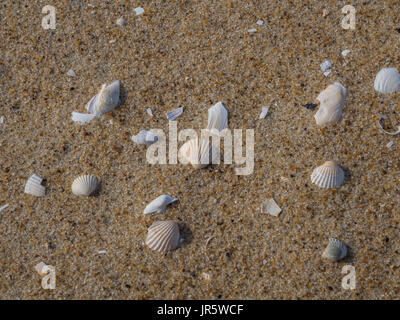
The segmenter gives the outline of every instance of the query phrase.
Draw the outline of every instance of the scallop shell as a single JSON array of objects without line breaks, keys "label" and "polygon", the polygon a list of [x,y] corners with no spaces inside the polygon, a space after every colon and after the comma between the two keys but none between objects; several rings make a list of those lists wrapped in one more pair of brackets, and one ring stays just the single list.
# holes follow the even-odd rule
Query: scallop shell
[{"label": "scallop shell", "polygon": [[215,104],[215,105],[208,109],[208,124],[207,129],[216,129],[219,131],[221,131],[228,127],[228,112],[222,102],[219,102]]},{"label": "scallop shell", "polygon": [[148,234],[146,240],[146,244],[150,249],[162,252],[175,249],[179,246],[180,235],[178,223],[174,221],[156,221],[150,226],[148,230]]},{"label": "scallop shell", "polygon": [[374,86],[375,90],[381,93],[391,93],[395,92],[400,89],[400,75],[396,68],[383,68],[377,74],[374,82]]},{"label": "scallop shell", "polygon": [[344,258],[347,254],[347,248],[345,244],[338,240],[330,237],[328,246],[327,246],[322,255],[322,257],[332,261],[335,262],[340,260]]},{"label": "scallop shell", "polygon": [[41,197],[45,195],[45,187],[41,185],[43,179],[38,176],[35,174],[33,174],[27,181],[26,183],[24,192],[28,194],[35,195],[33,196]]},{"label": "scallop shell", "polygon": [[78,195],[83,195],[88,196],[92,194],[97,188],[99,184],[98,180],[95,176],[91,175],[81,175],[74,180],[71,187],[73,194]]},{"label": "scallop shell", "polygon": [[147,205],[143,213],[146,214],[157,212],[161,212],[166,210],[166,206],[178,200],[177,198],[174,198],[168,195],[161,195]]},{"label": "scallop shell", "polygon": [[[212,147],[212,143],[210,143],[209,139],[201,139],[195,138],[190,140],[183,144],[179,150],[178,155],[182,163],[189,163],[196,169],[203,168],[210,164],[214,164],[218,163],[219,155],[219,150]],[[210,160],[210,155],[211,157],[211,163]]]},{"label": "scallop shell", "polygon": [[320,102],[320,106],[318,112],[314,115],[317,125],[322,126],[331,123],[338,122],[341,117],[342,113],[342,109],[345,105],[347,93],[347,89],[342,85],[338,82],[330,85],[324,90],[320,93],[316,99]]},{"label": "scallop shell", "polygon": [[89,112],[97,116],[101,116],[106,113],[116,108],[119,102],[120,88],[120,83],[118,79],[112,83],[108,86],[104,83],[99,93],[96,95],[87,103],[86,108]]},{"label": "scallop shell", "polygon": [[340,166],[334,161],[326,161],[324,164],[314,169],[311,175],[311,181],[319,187],[324,188],[335,188],[340,186],[344,181],[344,172]]},{"label": "scallop shell", "polygon": [[154,143],[158,141],[158,136],[152,132],[150,131],[145,130],[141,130],[137,135],[134,135],[131,137],[132,141],[133,141],[138,144],[142,144],[149,145]]}]

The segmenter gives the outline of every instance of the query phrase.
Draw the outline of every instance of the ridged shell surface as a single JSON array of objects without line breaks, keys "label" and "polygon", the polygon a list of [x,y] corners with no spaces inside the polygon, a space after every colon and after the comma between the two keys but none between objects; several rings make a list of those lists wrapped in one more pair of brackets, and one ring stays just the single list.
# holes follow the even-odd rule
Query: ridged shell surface
[{"label": "ridged shell surface", "polygon": [[340,186],[344,181],[344,172],[342,168],[334,161],[327,161],[322,165],[314,169],[311,175],[311,181],[319,187],[324,188],[335,188]]},{"label": "ridged shell surface", "polygon": [[316,121],[317,125],[321,126],[326,125],[330,123],[334,123],[339,121],[342,115],[342,109],[345,105],[347,93],[347,89],[343,85],[338,82],[330,85],[324,90],[320,93],[316,99],[320,102],[320,106],[317,112],[314,117]]},{"label": "ridged shell surface", "polygon": [[210,164],[218,164],[220,155],[218,149],[212,147],[212,144],[209,139],[202,139],[194,138],[196,139],[191,139],[182,145],[178,152],[179,159],[182,163],[186,164],[190,163],[195,169],[203,168]]},{"label": "ridged shell surface", "polygon": [[150,249],[158,251],[163,252],[176,249],[178,247],[180,238],[179,226],[178,226],[177,222],[173,221],[157,221],[150,226],[148,230],[148,234],[146,240],[146,244]]},{"label": "ridged shell surface", "polygon": [[375,90],[381,93],[391,93],[395,92],[400,89],[400,74],[396,68],[382,68],[378,73],[376,77],[374,82],[374,86]]},{"label": "ridged shell surface", "polygon": [[168,195],[161,195],[149,203],[144,210],[143,214],[147,214],[157,212],[165,211],[167,205],[172,203],[178,200],[177,198],[172,197]]},{"label": "ridged shell surface", "polygon": [[35,195],[33,196],[41,197],[45,195],[45,187],[41,185],[41,182],[44,180],[35,174],[33,174],[27,181],[26,183],[24,192],[28,194]]},{"label": "ridged shell surface", "polygon": [[328,246],[327,246],[322,255],[322,257],[334,262],[338,261],[344,258],[347,254],[347,248],[345,244],[338,240],[330,237]]},{"label": "ridged shell surface", "polygon": [[101,116],[105,113],[110,111],[116,108],[119,102],[120,88],[120,83],[118,79],[112,83],[108,86],[104,83],[99,93],[96,95],[87,103],[86,108],[89,112],[97,116]]},{"label": "ridged shell surface", "polygon": [[218,102],[208,110],[208,124],[207,128],[210,129],[216,129],[219,131],[221,131],[228,127],[228,112],[222,102]]},{"label": "ridged shell surface", "polygon": [[92,194],[97,188],[99,183],[98,179],[95,176],[91,175],[84,175],[77,177],[73,182],[71,188],[74,195],[83,195],[88,196]]}]

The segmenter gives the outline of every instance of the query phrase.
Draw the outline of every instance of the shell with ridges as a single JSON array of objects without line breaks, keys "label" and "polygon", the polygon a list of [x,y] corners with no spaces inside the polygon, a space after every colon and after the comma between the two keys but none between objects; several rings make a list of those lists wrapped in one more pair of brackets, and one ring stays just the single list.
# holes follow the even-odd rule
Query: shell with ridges
[{"label": "shell with ridges", "polygon": [[311,175],[311,181],[319,187],[324,188],[335,188],[340,186],[344,181],[344,172],[342,168],[334,161],[326,161],[324,164],[314,169]]},{"label": "shell with ridges", "polygon": [[144,210],[143,214],[147,214],[157,212],[161,212],[166,210],[166,206],[178,200],[177,198],[172,197],[168,195],[161,195],[149,203]]},{"label": "shell with ridges", "polygon": [[89,112],[97,116],[101,116],[105,113],[110,111],[116,108],[119,102],[120,88],[120,83],[118,79],[108,86],[105,84],[102,85],[100,92],[96,95],[87,103],[86,108]]},{"label": "shell with ridges", "polygon": [[176,249],[179,245],[180,235],[178,223],[174,221],[156,221],[150,226],[148,230],[148,234],[146,240],[146,244],[150,249],[162,252]]},{"label": "shell with ridges", "polygon": [[35,195],[33,196],[41,197],[45,195],[45,187],[41,185],[43,179],[38,176],[35,174],[33,174],[27,181],[26,183],[24,192],[28,194]]},{"label": "shell with ridges", "polygon": [[338,240],[330,237],[328,246],[327,246],[322,255],[322,257],[332,261],[335,262],[340,260],[344,258],[347,254],[347,248],[345,244]]},{"label": "shell with ridges", "polygon": [[400,74],[396,68],[383,68],[377,74],[374,82],[374,86],[375,90],[381,93],[393,93],[400,89]]},{"label": "shell with ridges", "polygon": [[97,188],[99,184],[98,180],[95,176],[91,175],[81,175],[74,180],[71,187],[73,194],[78,195],[90,196]]},{"label": "shell with ridges", "polygon": [[343,85],[338,82],[334,82],[336,83],[330,85],[324,90],[320,93],[316,99],[320,102],[320,106],[317,112],[314,117],[316,121],[317,125],[321,126],[326,125],[330,123],[338,122],[341,117],[342,113],[342,109],[345,105],[347,93],[347,89]]},{"label": "shell with ridges", "polygon": [[222,102],[218,102],[208,110],[208,124],[207,129],[217,129],[218,131],[222,131],[228,127],[228,112]]},{"label": "shell with ridges", "polygon": [[[219,163],[219,150],[213,147],[209,140],[210,139],[195,138],[191,139],[182,145],[178,153],[179,159],[181,163],[186,164],[190,163],[195,169],[203,168],[210,164],[215,164]],[[211,155],[211,161],[209,160]]]}]

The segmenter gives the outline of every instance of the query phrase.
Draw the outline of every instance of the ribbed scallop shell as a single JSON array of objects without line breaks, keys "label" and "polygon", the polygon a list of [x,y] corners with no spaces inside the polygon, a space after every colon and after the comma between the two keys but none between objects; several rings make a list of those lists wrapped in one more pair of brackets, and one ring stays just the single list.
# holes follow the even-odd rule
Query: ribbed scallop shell
[{"label": "ribbed scallop shell", "polygon": [[96,95],[87,103],[86,108],[89,112],[97,116],[101,116],[105,113],[110,111],[116,108],[119,102],[120,88],[120,83],[118,79],[112,83],[108,86],[104,83],[99,93]]},{"label": "ribbed scallop shell", "polygon": [[77,177],[73,182],[71,188],[74,195],[83,195],[88,196],[92,194],[97,188],[99,183],[98,179],[95,176],[91,175],[84,175]]},{"label": "ribbed scallop shell", "polygon": [[330,85],[324,90],[320,93],[316,99],[320,102],[320,106],[317,112],[314,117],[316,121],[317,125],[322,126],[331,123],[338,122],[341,117],[342,113],[342,109],[345,105],[347,93],[347,89],[343,85],[338,82]]},{"label": "ribbed scallop shell", "polygon": [[161,195],[149,203],[144,210],[143,214],[147,214],[157,212],[161,212],[166,210],[166,206],[178,200],[177,198],[172,197],[168,195]]},{"label": "ribbed scallop shell", "polygon": [[378,73],[376,77],[374,82],[374,86],[375,90],[381,93],[391,93],[395,92],[400,89],[400,75],[397,69],[393,68],[382,68]]},{"label": "ribbed scallop shell", "polygon": [[157,221],[150,226],[148,230],[148,234],[146,240],[146,244],[150,249],[155,250],[160,252],[164,252],[169,250],[173,250],[177,248],[179,244],[180,236],[179,227],[176,221]]},{"label": "ribbed scallop shell", "polygon": [[26,183],[24,192],[28,194],[35,195],[33,196],[41,197],[45,195],[45,187],[41,185],[43,179],[38,176],[35,174],[33,174],[27,181]]},{"label": "ribbed scallop shell", "polygon": [[183,144],[179,150],[179,157],[181,162],[189,163],[196,169],[203,168],[210,164],[214,164],[218,163],[219,154],[219,150],[212,147],[212,144],[209,139],[201,139],[195,138],[190,140]]},{"label": "ribbed scallop shell", "polygon": [[322,255],[322,257],[332,261],[335,262],[340,260],[344,258],[347,254],[347,248],[345,244],[338,240],[330,237],[328,246],[327,246]]},{"label": "ribbed scallop shell", "polygon": [[340,186],[344,181],[344,172],[340,166],[334,161],[327,161],[322,165],[314,169],[311,175],[311,181],[319,187],[324,188],[335,188]]},{"label": "ribbed scallop shell", "polygon": [[218,102],[208,110],[208,125],[207,129],[216,129],[219,131],[221,131],[228,127],[228,112],[222,102]]}]

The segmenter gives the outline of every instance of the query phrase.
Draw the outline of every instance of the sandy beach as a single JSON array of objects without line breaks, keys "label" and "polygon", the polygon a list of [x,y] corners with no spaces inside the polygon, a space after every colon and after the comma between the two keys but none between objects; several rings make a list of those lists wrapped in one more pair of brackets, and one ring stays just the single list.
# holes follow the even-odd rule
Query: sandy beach
[{"label": "sandy beach", "polygon": [[[381,94],[374,90],[374,78],[385,66],[400,69],[400,39],[399,2],[392,0],[351,1],[210,1],[130,1],[126,0],[104,1],[17,1],[5,0],[0,3],[0,116],[5,118],[0,125],[0,207],[9,204],[0,214],[0,299],[398,299],[400,295],[400,236],[399,232],[400,182],[400,135],[388,136],[379,127],[378,120],[385,114],[387,129],[394,131],[400,124],[400,93]],[[214,165],[198,170],[181,164],[153,165],[146,161],[146,146],[135,144],[130,138],[143,129],[159,128],[168,133],[169,124],[165,113],[182,106],[185,110],[177,120],[179,130],[187,128],[202,129],[207,125],[207,110],[221,100],[229,111],[229,129],[254,129],[254,172],[249,175],[235,175],[235,164]],[[314,102],[320,92],[337,80],[349,90],[340,122],[324,127],[316,126],[314,116],[317,110],[302,107]],[[99,90],[103,83],[121,81],[121,103],[116,109],[85,124],[71,121],[71,111],[86,113],[85,105]],[[148,227],[157,220],[174,220],[179,222],[184,241],[178,249],[167,253],[152,251],[145,244]],[[345,183],[338,188],[324,190],[310,182],[311,171],[328,160],[336,160],[345,171]],[[101,186],[94,196],[78,197],[71,193],[71,183],[80,174],[94,174],[101,180]],[[326,261],[321,255],[331,237],[341,239],[349,249],[347,258],[335,263]],[[56,268],[56,289],[47,291],[41,287],[41,278],[34,268],[41,261]],[[161,213],[142,215],[145,206],[163,193],[180,199]],[[43,198],[24,193],[25,182],[34,173],[45,179],[46,194]],[[342,29],[342,8],[349,3],[356,8],[356,30]],[[342,268],[346,265],[354,266],[357,280],[355,290],[342,289]],[[50,4],[56,8],[56,29],[42,28],[42,7]],[[283,211],[278,217],[260,212],[261,203],[272,197]],[[328,59],[332,62],[331,74],[325,76],[319,65]],[[263,106],[271,107],[265,119],[258,119]],[[127,21],[123,27],[115,23],[120,17]],[[136,16],[136,7],[143,7],[144,13]],[[75,70],[75,77],[66,75],[69,69]],[[147,114],[146,108],[151,108],[153,117]]]}]

